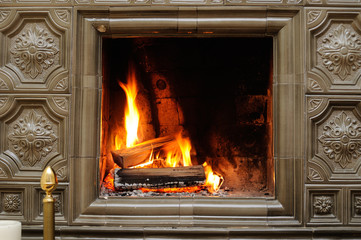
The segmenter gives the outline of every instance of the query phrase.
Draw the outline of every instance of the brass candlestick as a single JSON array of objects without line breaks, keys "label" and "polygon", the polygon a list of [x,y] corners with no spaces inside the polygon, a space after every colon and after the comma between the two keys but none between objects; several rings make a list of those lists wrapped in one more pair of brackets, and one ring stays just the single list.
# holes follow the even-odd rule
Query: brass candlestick
[{"label": "brass candlestick", "polygon": [[43,200],[43,239],[46,240],[54,240],[55,238],[55,226],[54,203],[54,199],[52,195],[52,193],[56,188],[58,183],[56,175],[51,167],[48,167],[43,171],[41,179],[41,187],[46,193],[46,195]]}]

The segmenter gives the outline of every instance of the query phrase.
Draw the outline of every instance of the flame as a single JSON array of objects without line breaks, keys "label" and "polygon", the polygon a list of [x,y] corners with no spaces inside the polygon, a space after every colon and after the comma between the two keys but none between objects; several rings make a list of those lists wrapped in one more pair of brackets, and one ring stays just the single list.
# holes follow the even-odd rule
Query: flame
[{"label": "flame", "polygon": [[[171,141],[160,148],[149,151],[149,157],[147,161],[135,166],[130,167],[132,168],[147,168],[170,167],[192,166],[191,153],[192,145],[190,139],[187,137],[183,137],[181,133],[179,133],[175,136],[175,140]],[[128,148],[137,144],[139,140],[138,137],[138,128],[140,115],[136,105],[136,98],[138,90],[134,69],[130,68],[127,79],[127,84],[117,81],[126,94],[127,104],[125,111],[125,122],[124,126],[126,131],[126,147]],[[213,172],[211,167],[205,163],[203,165],[205,171],[206,179],[204,186],[152,189],[142,188],[142,192],[162,192],[166,193],[187,192],[198,192],[205,188],[212,193],[218,191],[222,184],[224,179],[220,174]],[[105,177],[103,186],[111,191],[115,191],[114,184],[114,169],[119,167],[118,165],[114,164],[108,175]],[[115,134],[111,150],[116,150],[124,147],[121,128],[114,130]]]},{"label": "flame", "polygon": [[127,135],[126,138],[126,147],[129,147],[128,148],[133,146],[137,143],[138,139],[138,134],[137,136],[138,131],[139,119],[139,112],[137,108],[135,100],[136,98],[138,89],[136,83],[135,71],[131,68],[129,71],[127,80],[127,84],[125,84],[119,81],[119,84],[125,92],[127,100],[127,106],[125,110],[125,126]]},{"label": "flame", "polygon": [[[191,155],[190,153],[191,149],[191,142],[189,138],[184,138],[180,133],[176,135],[176,139],[164,147],[159,151],[155,153],[154,149],[151,150],[149,157],[147,161],[141,164],[129,168],[147,168],[170,167],[188,166],[192,166]],[[223,184],[224,180],[223,176],[213,171],[211,166],[204,162],[203,165],[205,173],[206,178],[205,183],[201,186],[184,187],[174,188],[163,188],[155,189],[143,188],[139,188],[144,192],[173,193],[186,192],[192,193],[193,192],[198,192],[203,189],[207,189],[211,193],[217,192]],[[114,167],[105,179],[104,182],[104,186],[110,190],[114,191],[114,179],[112,179],[114,168],[119,168],[115,163]]]},{"label": "flame", "polygon": [[190,142],[189,138],[183,138],[181,134],[182,133],[179,133],[176,138],[178,144],[180,149],[181,149],[182,155],[182,165],[185,166],[192,166],[191,158],[190,154],[191,148],[191,140]]},{"label": "flame", "polygon": [[172,153],[171,151],[167,153],[166,162],[166,166],[171,167],[177,167],[177,161],[174,161],[175,158],[173,158],[173,151]]},{"label": "flame", "polygon": [[171,167],[188,166],[192,166],[191,158],[190,154],[191,148],[191,142],[189,138],[184,138],[181,133],[178,133],[175,137],[176,141],[173,141],[173,142],[166,145],[162,150],[165,154],[165,158],[164,167]]},{"label": "flame", "polygon": [[209,192],[214,193],[212,192],[217,192],[220,188],[224,181],[223,176],[215,172],[213,172],[212,168],[205,162],[204,162],[203,166],[205,170],[206,178],[205,186],[206,186]]}]

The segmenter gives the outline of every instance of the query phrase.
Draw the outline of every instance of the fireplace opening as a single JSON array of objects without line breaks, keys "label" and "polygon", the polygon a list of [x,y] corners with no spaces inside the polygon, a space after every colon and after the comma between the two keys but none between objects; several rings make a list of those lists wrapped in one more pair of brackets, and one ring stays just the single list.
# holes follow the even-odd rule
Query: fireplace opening
[{"label": "fireplace opening", "polygon": [[[101,196],[177,196],[270,197],[274,196],[274,180],[272,120],[272,38],[226,38],[222,37],[208,38],[184,38],[164,37],[160,38],[141,37],[127,38],[103,38],[102,55],[103,77],[102,90],[101,143],[100,174]],[[129,130],[131,125],[138,125],[135,129]],[[138,114],[138,123],[133,123]]]}]

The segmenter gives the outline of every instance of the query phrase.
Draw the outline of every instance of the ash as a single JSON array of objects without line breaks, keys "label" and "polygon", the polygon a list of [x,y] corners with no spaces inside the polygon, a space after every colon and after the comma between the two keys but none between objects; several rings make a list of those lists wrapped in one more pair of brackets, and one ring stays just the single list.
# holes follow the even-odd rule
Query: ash
[{"label": "ash", "polygon": [[151,192],[144,192],[140,190],[120,191],[112,191],[108,189],[102,187],[102,192],[101,196],[104,197],[225,197],[229,195],[229,192],[222,189],[221,188],[218,192],[212,193],[211,193],[206,190],[202,190],[198,192],[185,192],[173,193]]}]

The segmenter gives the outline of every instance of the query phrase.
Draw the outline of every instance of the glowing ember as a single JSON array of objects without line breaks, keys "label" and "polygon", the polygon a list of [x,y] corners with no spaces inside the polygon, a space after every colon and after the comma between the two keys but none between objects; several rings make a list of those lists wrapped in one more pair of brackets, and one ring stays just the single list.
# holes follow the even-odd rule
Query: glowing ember
[{"label": "glowing ember", "polygon": [[191,193],[196,192],[198,192],[202,190],[202,187],[200,186],[195,186],[193,187],[188,187],[170,188],[164,188],[156,189],[144,188],[140,188],[141,191],[145,193],[148,192],[166,193],[174,193],[187,192]]},{"label": "glowing ember", "polygon": [[136,104],[135,100],[136,98],[138,89],[137,89],[135,73],[132,67],[129,71],[127,80],[127,84],[125,84],[119,81],[119,84],[125,92],[126,93],[127,103],[127,107],[125,111],[125,126],[127,134],[126,141],[126,145],[128,148],[135,145],[137,143],[138,139],[138,135],[139,113]]},{"label": "glowing ember", "polygon": [[113,169],[111,169],[109,173],[104,180],[103,185],[106,188],[112,191],[115,191],[114,184],[114,170],[115,168],[119,168],[120,167],[116,164],[115,163]]}]

